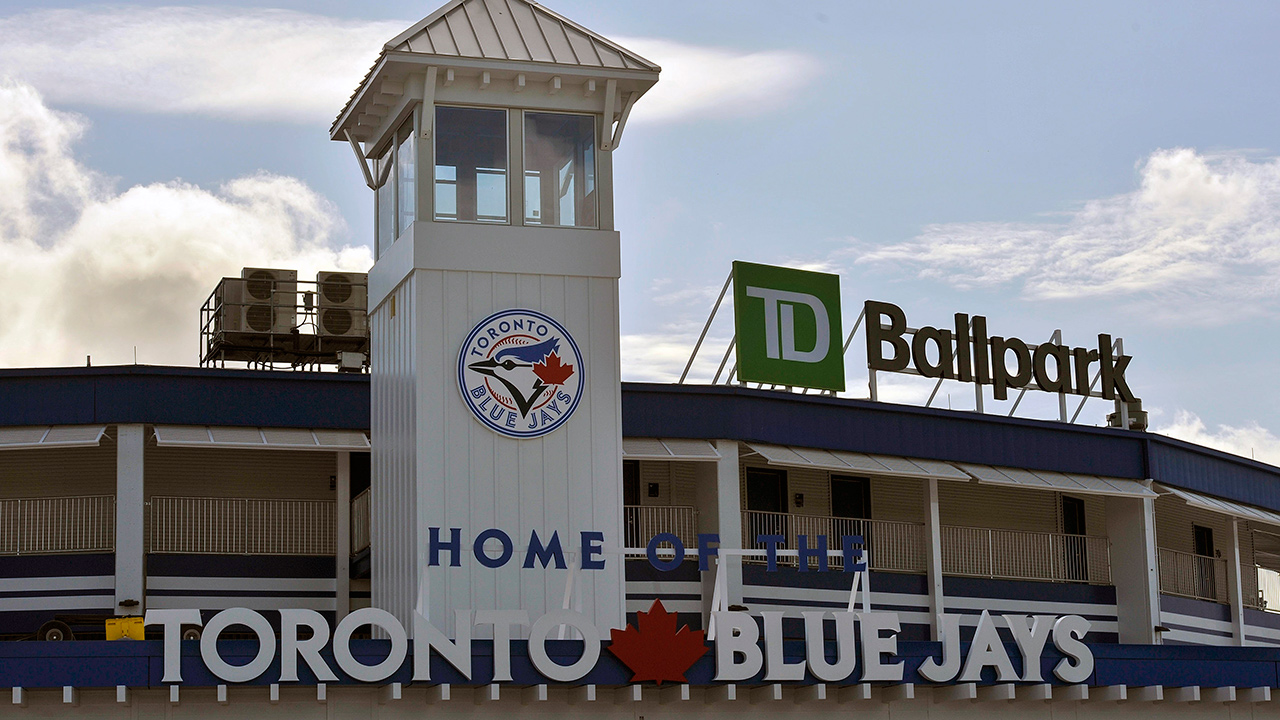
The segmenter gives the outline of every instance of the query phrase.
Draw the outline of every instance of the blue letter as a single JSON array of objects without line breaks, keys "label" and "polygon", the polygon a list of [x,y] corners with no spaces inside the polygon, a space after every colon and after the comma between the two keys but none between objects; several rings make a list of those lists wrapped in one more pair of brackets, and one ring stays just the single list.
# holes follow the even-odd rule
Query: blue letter
[{"label": "blue letter", "polygon": [[606,562],[602,559],[593,559],[602,554],[603,533],[598,531],[581,532],[581,545],[582,569],[587,570],[595,570],[604,569]]},{"label": "blue letter", "polygon": [[844,572],[860,572],[866,570],[866,562],[854,562],[863,558],[863,552],[862,548],[855,548],[854,545],[861,545],[865,542],[863,536],[842,536],[842,547],[844,568]]},{"label": "blue letter", "polygon": [[[501,530],[496,528],[491,528],[478,535],[474,542],[473,548],[477,561],[487,568],[497,568],[507,564],[513,552],[513,544],[509,536]],[[502,553],[496,558],[492,558],[487,555],[484,548],[486,541],[492,538],[497,538],[502,546]]]},{"label": "blue letter", "polygon": [[440,528],[432,526],[429,530],[429,566],[439,566],[439,555],[441,548],[450,552],[450,566],[459,567],[461,563],[459,556],[461,541],[461,528],[450,528],[451,541],[447,542],[440,542],[439,533]]},{"label": "blue letter", "polygon": [[[718,553],[719,535],[714,533],[700,533],[698,536],[699,571],[709,571],[709,559],[712,555],[718,557]],[[710,543],[714,543],[718,546],[715,548],[710,547]]]},{"label": "blue letter", "polygon": [[756,541],[766,545],[767,572],[775,572],[777,568],[776,565],[776,552],[779,544],[783,543],[785,539],[783,535],[758,535]]},{"label": "blue letter", "polygon": [[812,550],[808,548],[808,535],[798,535],[798,572],[807,572],[809,568],[809,559],[816,556],[819,560],[819,570],[825,572],[828,568],[828,552],[827,536],[818,534],[818,547]]},{"label": "blue letter", "polygon": [[529,547],[523,567],[527,569],[534,567],[535,556],[539,559],[545,569],[554,556],[557,569],[565,569],[566,566],[560,541],[557,532],[554,532],[545,548],[534,529],[531,533]]},{"label": "blue letter", "polygon": [[[682,562],[685,554],[685,549],[679,538],[673,533],[665,532],[654,535],[647,545],[647,557],[652,567],[661,572],[667,572],[677,569]],[[667,542],[671,544],[674,550],[674,556],[672,560],[664,562],[658,556],[658,545],[663,542]]]}]

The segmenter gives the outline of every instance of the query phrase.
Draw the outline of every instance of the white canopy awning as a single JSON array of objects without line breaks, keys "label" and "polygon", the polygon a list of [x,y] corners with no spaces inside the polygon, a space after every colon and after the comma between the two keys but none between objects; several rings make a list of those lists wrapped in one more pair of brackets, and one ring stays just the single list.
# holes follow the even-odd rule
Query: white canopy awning
[{"label": "white canopy awning", "polygon": [[1243,519],[1261,522],[1280,527],[1280,513],[1253,507],[1232,501],[1220,499],[1183,489],[1163,485],[1159,485],[1160,489],[1181,499],[1191,506]]},{"label": "white canopy awning", "polygon": [[769,464],[782,466],[825,469],[840,472],[893,477],[932,478],[967,482],[971,477],[945,462],[914,458],[866,454],[853,452],[772,445],[760,443],[746,443],[750,448],[764,458]]},{"label": "white canopy awning", "polygon": [[89,447],[98,446],[106,430],[105,425],[78,425],[76,426],[43,426],[0,428],[0,450],[70,447]]},{"label": "white canopy awning", "polygon": [[370,449],[370,441],[364,432],[355,430],[198,426],[155,426],[155,435],[158,447],[194,447],[236,449],[277,449],[327,451],[366,451]]},{"label": "white canopy awning", "polygon": [[982,483],[1014,486],[1076,493],[1148,497],[1156,497],[1156,493],[1137,480],[1048,471],[957,463],[956,465]]},{"label": "white canopy awning", "polygon": [[699,461],[717,461],[721,456],[708,440],[692,439],[623,438],[623,458],[628,459]]}]

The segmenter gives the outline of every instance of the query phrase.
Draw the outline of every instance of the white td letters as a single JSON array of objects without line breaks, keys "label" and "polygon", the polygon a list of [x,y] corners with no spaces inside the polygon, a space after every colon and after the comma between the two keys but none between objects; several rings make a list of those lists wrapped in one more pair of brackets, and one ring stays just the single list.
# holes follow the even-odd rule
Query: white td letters
[{"label": "white td letters", "polygon": [[[745,294],[750,297],[760,298],[764,301],[765,313],[766,356],[771,359],[780,359],[805,363],[817,363],[826,358],[830,348],[830,322],[826,308],[819,298],[809,294],[760,287],[748,286]],[[816,335],[814,347],[808,350],[797,350],[794,323],[794,305],[807,305],[814,314],[816,325]]]}]

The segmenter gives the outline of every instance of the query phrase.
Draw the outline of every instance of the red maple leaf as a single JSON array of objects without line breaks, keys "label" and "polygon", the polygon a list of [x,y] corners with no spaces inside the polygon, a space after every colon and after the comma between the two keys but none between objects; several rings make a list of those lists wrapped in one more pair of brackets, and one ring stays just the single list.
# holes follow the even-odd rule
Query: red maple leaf
[{"label": "red maple leaf", "polygon": [[691,631],[686,624],[677,630],[677,615],[666,610],[656,598],[648,612],[638,612],[636,626],[629,624],[624,630],[612,629],[609,650],[623,662],[634,674],[630,682],[654,681],[660,686],[663,681],[686,682],[685,672],[707,652],[704,631]]},{"label": "red maple leaf", "polygon": [[561,385],[574,373],[573,365],[563,365],[557,353],[553,352],[542,361],[532,366],[533,371],[546,385]]}]

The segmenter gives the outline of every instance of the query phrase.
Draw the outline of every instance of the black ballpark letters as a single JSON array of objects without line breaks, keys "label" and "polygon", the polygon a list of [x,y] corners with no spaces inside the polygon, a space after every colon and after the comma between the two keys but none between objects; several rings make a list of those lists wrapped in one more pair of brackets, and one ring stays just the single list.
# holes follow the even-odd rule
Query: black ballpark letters
[{"label": "black ballpark letters", "polygon": [[[954,331],[925,326],[915,332],[910,342],[906,339],[907,324],[904,310],[890,303],[866,301],[865,308],[868,366],[874,370],[901,372],[911,365],[923,377],[942,378],[992,385],[995,399],[1006,400],[1008,388],[1024,388],[1033,380],[1039,389],[1055,393],[1064,392],[1087,396],[1090,391],[1090,365],[1098,362],[1102,398],[1132,402],[1136,399],[1127,384],[1125,375],[1131,356],[1113,356],[1111,336],[1103,334],[1098,335],[1098,349],[1091,349],[1046,343],[1031,348],[1020,339],[988,335],[986,317],[956,313]],[[931,360],[928,353],[930,343],[935,347],[937,360]],[[885,357],[886,344],[892,349],[892,355]],[[1012,372],[1008,360],[1011,353],[1014,361]]]}]

